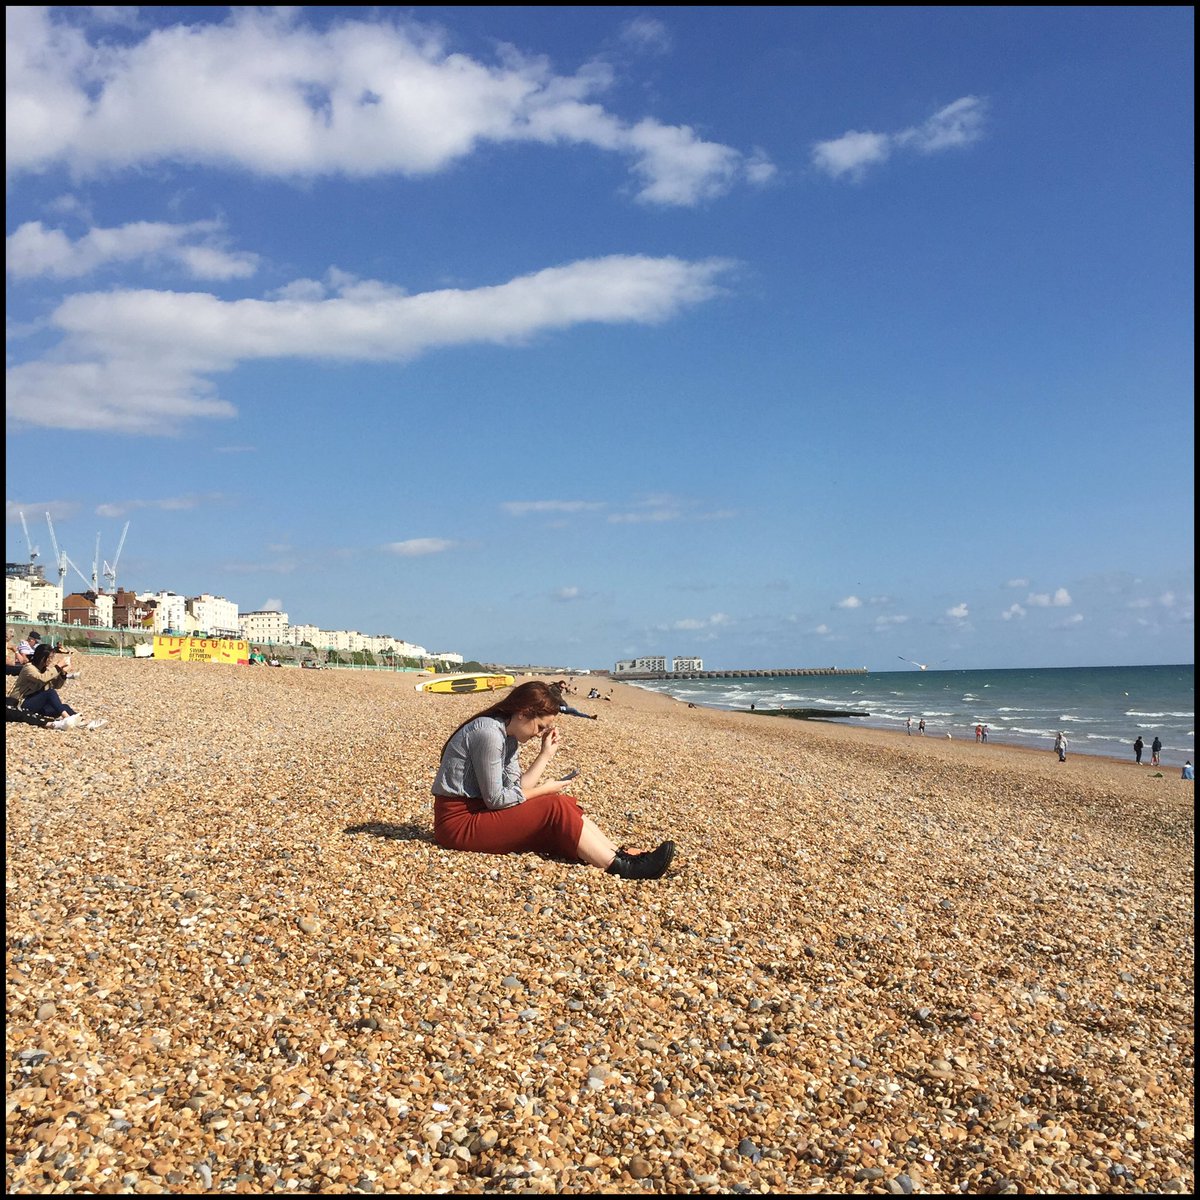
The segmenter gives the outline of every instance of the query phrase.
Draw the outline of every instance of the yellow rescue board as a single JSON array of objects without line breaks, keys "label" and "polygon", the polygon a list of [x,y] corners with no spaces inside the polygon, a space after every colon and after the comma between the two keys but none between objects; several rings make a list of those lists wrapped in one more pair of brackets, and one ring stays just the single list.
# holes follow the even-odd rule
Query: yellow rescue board
[{"label": "yellow rescue board", "polygon": [[415,685],[415,690],[438,693],[468,693],[493,690],[513,686],[515,680],[514,676],[503,674],[460,674],[434,678]]}]

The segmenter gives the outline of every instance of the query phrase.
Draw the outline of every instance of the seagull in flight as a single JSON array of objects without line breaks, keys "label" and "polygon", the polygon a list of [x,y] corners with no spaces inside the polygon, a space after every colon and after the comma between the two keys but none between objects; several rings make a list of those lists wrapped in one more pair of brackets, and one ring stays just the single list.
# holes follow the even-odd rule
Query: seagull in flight
[{"label": "seagull in flight", "polygon": [[922,671],[926,671],[928,669],[927,665],[908,659],[903,656],[897,656],[903,661],[908,662],[917,667]]}]

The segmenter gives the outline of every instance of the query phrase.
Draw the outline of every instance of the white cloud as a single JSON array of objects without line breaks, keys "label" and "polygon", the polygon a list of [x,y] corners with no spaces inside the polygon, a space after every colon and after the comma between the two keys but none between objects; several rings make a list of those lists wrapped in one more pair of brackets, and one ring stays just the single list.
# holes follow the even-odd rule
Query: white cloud
[{"label": "white cloud", "polygon": [[908,622],[909,618],[907,615],[881,615],[876,617],[873,624],[879,629],[888,629]]},{"label": "white cloud", "polygon": [[668,626],[658,627],[663,630],[686,632],[692,632],[716,629],[729,624],[731,619],[726,613],[717,612],[706,618],[686,618],[678,620]]},{"label": "white cloud", "polygon": [[76,502],[55,500],[32,502],[19,502],[6,499],[6,525],[20,524],[21,514],[24,513],[27,526],[33,527],[32,538],[36,547],[38,539],[37,525],[45,523],[45,517],[48,513],[52,519],[64,520],[72,517],[79,511],[80,505]]},{"label": "white cloud", "polygon": [[607,518],[610,523],[634,524],[643,523],[653,523],[680,520],[687,516],[692,508],[691,503],[679,497],[664,493],[645,496],[638,500],[632,509],[625,512],[612,514]]},{"label": "white cloud", "polygon": [[1035,607],[1066,607],[1072,605],[1072,599],[1066,588],[1059,587],[1052,595],[1048,593],[1030,593],[1027,598],[1027,603]]},{"label": "white cloud", "polygon": [[134,499],[99,504],[95,510],[95,515],[107,518],[119,518],[137,510],[151,509],[162,511],[188,511],[205,505],[225,503],[228,497],[221,493],[204,493],[154,499]]},{"label": "white cloud", "polygon": [[557,601],[567,602],[583,598],[581,591],[577,586],[566,586],[555,590],[554,597]]},{"label": "white cloud", "polygon": [[[662,125],[651,117],[630,123],[607,111],[597,99],[612,83],[612,69],[595,61],[566,76],[555,74],[546,60],[502,48],[494,64],[452,50],[435,29],[404,19],[354,16],[318,30],[305,23],[303,7],[238,8],[224,21],[164,26],[133,44],[92,37],[82,10],[10,6],[7,12],[7,159],[10,175],[65,165],[79,178],[166,161],[239,168],[266,175],[300,179],[323,175],[372,176],[393,172],[417,177],[445,170],[486,143],[576,144],[627,156],[644,183],[637,198],[650,204],[691,205],[726,190],[738,180],[762,181],[764,160],[702,139],[687,125]],[[662,42],[666,28],[653,19],[637,18],[625,27],[644,46]]]},{"label": "white cloud", "polygon": [[664,22],[655,18],[642,15],[628,20],[620,29],[622,39],[637,49],[657,53],[667,53],[671,48],[671,39],[669,31]]},{"label": "white cloud", "polygon": [[455,541],[438,538],[417,538],[386,544],[383,549],[402,557],[414,557],[431,555],[444,552],[456,545]]},{"label": "white cloud", "polygon": [[867,168],[886,161],[891,151],[891,140],[888,135],[849,131],[837,139],[816,144],[812,151],[812,161],[817,168],[835,179],[847,174],[854,178],[860,178]]},{"label": "white cloud", "polygon": [[1002,613],[1003,620],[1011,620],[1015,618],[1023,618],[1026,614],[1026,610],[1019,603],[1015,603]]},{"label": "white cloud", "polygon": [[83,293],[68,297],[50,318],[65,339],[46,359],[14,364],[8,371],[8,415],[15,423],[143,434],[172,433],[194,418],[234,416],[234,407],[219,398],[209,377],[246,361],[270,358],[365,361],[406,361],[434,348],[473,343],[516,345],[543,334],[585,323],[658,323],[719,293],[718,277],[731,265],[718,259],[701,262],[639,256],[611,256],[549,268],[494,286],[410,295],[390,284],[339,278],[337,294],[325,299],[223,300],[212,294],[135,290]]},{"label": "white cloud", "polygon": [[1074,613],[1064,619],[1056,628],[1065,629],[1083,622],[1085,618],[1081,613]]},{"label": "white cloud", "polygon": [[540,501],[511,501],[502,503],[501,508],[511,516],[523,516],[536,513],[574,513],[604,509],[604,504],[599,502],[568,500],[542,500]]},{"label": "white cloud", "polygon": [[823,636],[831,633],[831,628],[822,623],[815,627],[811,632],[814,634]]},{"label": "white cloud", "polygon": [[860,180],[869,168],[882,164],[898,151],[910,151],[922,154],[933,154],[947,149],[964,147],[978,140],[982,136],[987,104],[982,98],[967,95],[944,107],[919,126],[911,127],[892,134],[852,130],[837,138],[813,144],[810,160],[817,169],[835,179],[845,176],[853,180]]},{"label": "white cloud", "polygon": [[284,605],[281,598],[272,597],[264,601],[260,607],[259,611],[266,612],[280,612],[284,611]]},{"label": "white cloud", "polygon": [[6,270],[15,280],[46,276],[59,279],[78,278],[112,264],[139,262],[148,265],[167,263],[180,267],[193,278],[223,280],[249,277],[257,270],[258,256],[244,252],[232,253],[220,247],[222,227],[218,221],[203,221],[180,225],[141,221],[114,228],[94,228],[74,242],[62,230],[46,228],[39,220],[24,223],[6,239]]},{"label": "white cloud", "polygon": [[862,600],[855,595],[851,595],[835,603],[836,607],[844,609],[856,609],[862,606]]},{"label": "white cloud", "polygon": [[956,620],[966,620],[969,615],[968,607],[966,603],[961,603],[947,610],[945,615]]},{"label": "white cloud", "polygon": [[1005,586],[1009,588],[1028,588],[1030,583],[1029,579],[1025,578],[1015,578],[1007,581]]}]

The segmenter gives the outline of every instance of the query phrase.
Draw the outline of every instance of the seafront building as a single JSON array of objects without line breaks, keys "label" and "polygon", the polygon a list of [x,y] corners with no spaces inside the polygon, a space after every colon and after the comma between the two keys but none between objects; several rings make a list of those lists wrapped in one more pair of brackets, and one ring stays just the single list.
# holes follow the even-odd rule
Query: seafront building
[{"label": "seafront building", "polygon": [[634,672],[638,673],[653,672],[668,673],[672,669],[668,664],[668,659],[664,656],[644,656],[634,659],[620,660],[615,663],[613,671],[613,676]]},{"label": "seafront building", "polygon": [[74,625],[89,628],[127,629],[162,635],[194,635],[243,639],[256,645],[307,646],[324,653],[353,654],[363,652],[391,658],[462,665],[465,657],[457,652],[430,653],[424,646],[385,634],[367,635],[355,630],[327,630],[311,624],[291,624],[287,613],[275,610],[239,611],[236,602],[206,593],[189,598],[168,590],[133,593],[122,588],[111,594],[100,588],[64,595],[61,586],[45,581],[43,566],[31,563],[6,563],[6,618],[9,623],[32,625],[37,623]]},{"label": "seafront building", "polygon": [[239,614],[238,619],[241,637],[252,643],[285,644],[294,644],[288,636],[289,626],[287,613],[275,610],[259,610]]},{"label": "seafront building", "polygon": [[187,612],[191,619],[189,632],[206,632],[210,637],[241,637],[238,608],[237,604],[222,597],[204,594],[187,600]]},{"label": "seafront building", "polygon": [[[40,576],[40,568],[37,576],[21,577],[6,573],[6,611],[9,620],[28,621],[44,621],[58,620],[61,615],[63,598],[61,587],[47,582]],[[10,569],[15,564],[7,564]]]},{"label": "seafront building", "polygon": [[187,600],[184,596],[169,591],[138,593],[138,600],[141,607],[140,627],[151,629],[155,634],[163,635],[170,631],[182,631],[188,628]]}]

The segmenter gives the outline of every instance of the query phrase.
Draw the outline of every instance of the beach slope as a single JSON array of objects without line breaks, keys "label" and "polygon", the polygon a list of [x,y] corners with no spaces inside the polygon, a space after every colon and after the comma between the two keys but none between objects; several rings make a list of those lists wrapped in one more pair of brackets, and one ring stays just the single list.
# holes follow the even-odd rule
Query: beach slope
[{"label": "beach slope", "polygon": [[1193,785],[1131,765],[948,742],[700,709],[618,683],[607,701],[574,700],[600,720],[561,719],[563,769],[580,768],[571,791],[617,841],[648,845],[673,837],[680,850],[666,879],[637,884],[536,855],[489,857],[443,851],[432,840],[430,785],[446,735],[491,698],[416,694],[409,674],[267,669],[88,657],[64,698],[108,727],[55,733],[17,725],[6,729],[7,1180],[9,1192],[879,1192],[1191,1192],[1193,1187]]}]

